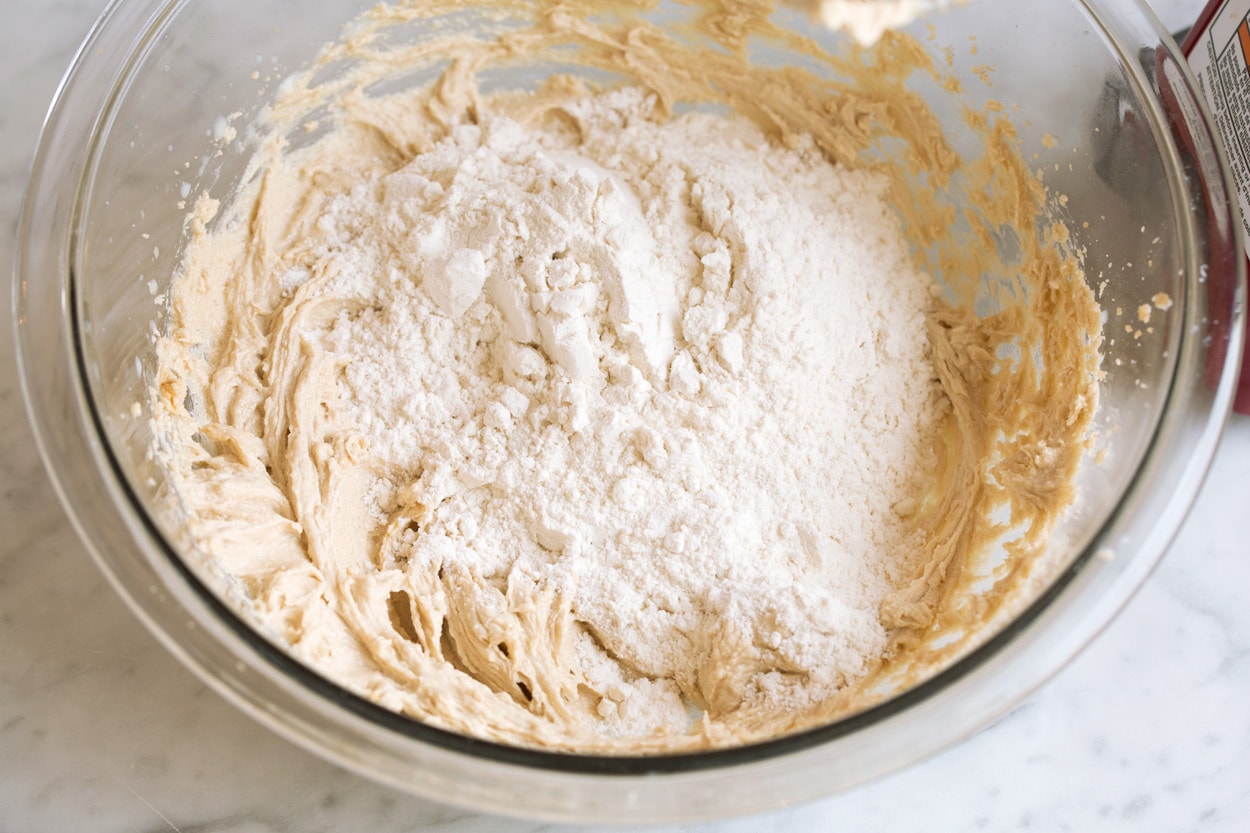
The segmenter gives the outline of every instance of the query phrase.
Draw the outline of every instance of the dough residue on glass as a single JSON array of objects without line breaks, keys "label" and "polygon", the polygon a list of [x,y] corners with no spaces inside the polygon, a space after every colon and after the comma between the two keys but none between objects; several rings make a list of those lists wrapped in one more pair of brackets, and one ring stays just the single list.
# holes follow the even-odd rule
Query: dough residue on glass
[{"label": "dough residue on glass", "polygon": [[[431,2],[376,9],[319,63],[356,59],[343,79],[298,75],[274,102],[245,183],[222,201],[203,194],[196,204],[153,391],[162,459],[194,549],[239,588],[250,620],[319,673],[382,705],[449,729],[501,742],[569,750],[636,754],[736,745],[819,725],[884,696],[873,684],[923,653],[926,639],[952,622],[990,616],[1006,591],[1025,579],[1051,525],[1068,504],[1096,399],[1099,312],[1058,227],[1045,222],[1045,194],[1019,158],[1004,119],[986,120],[984,159],[959,160],[906,77],[936,70],[915,41],[889,38],[866,64],[819,55],[838,79],[747,63],[745,38],[764,35],[813,56],[812,44],[771,26],[765,9],[713,8],[700,22],[715,50],[684,44],[639,18],[590,22],[595,5],[515,3],[536,18],[532,26],[478,38],[453,33],[379,55],[376,36],[391,26],[457,9]],[[610,88],[558,73],[533,90],[482,92],[477,79],[493,66],[551,55],[628,77]],[[1008,562],[976,599],[963,592],[980,552],[1003,535],[1003,512],[1013,519]],[[395,66],[414,67],[455,55],[436,82],[382,95],[369,92]],[[954,236],[955,215],[938,197],[956,176],[981,226]],[[986,229],[1022,221],[1019,263],[1000,264]],[[999,271],[1006,275],[992,315],[973,315],[972,300]],[[872,153],[885,142],[901,157],[886,164]]]}]

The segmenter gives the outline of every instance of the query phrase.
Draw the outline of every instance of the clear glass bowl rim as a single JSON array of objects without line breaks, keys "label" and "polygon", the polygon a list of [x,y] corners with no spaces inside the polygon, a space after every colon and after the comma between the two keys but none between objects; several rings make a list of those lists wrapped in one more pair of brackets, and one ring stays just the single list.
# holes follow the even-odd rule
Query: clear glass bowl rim
[{"label": "clear glass bowl rim", "polygon": [[[21,217],[14,277],[15,336],[24,398],[45,466],[74,525],[103,572],[132,609],[174,654],[211,686],[255,718],[313,751],[379,780],[439,799],[477,808],[564,820],[602,819],[615,806],[614,820],[671,820],[750,811],[812,797],[849,786],[931,754],[990,722],[1043,682],[1094,637],[1131,596],[1162,555],[1193,500],[1215,450],[1230,405],[1238,364],[1245,295],[1244,257],[1236,234],[1231,241],[1238,270],[1228,353],[1208,412],[1198,423],[1179,412],[1185,376],[1178,370],[1147,458],[1098,537],[1045,593],[1003,631],[943,672],[895,698],[835,724],[748,746],[697,753],[643,757],[586,756],[506,746],[449,733],[390,712],[320,677],[265,641],[206,589],[168,545],[133,494],[106,439],[85,372],[72,253],[83,183],[96,136],[129,60],[142,52],[142,42],[188,0],[113,0],[84,41],[57,91],[39,142]],[[829,764],[843,740],[876,731],[908,716],[942,710],[953,694],[1014,673],[1012,685],[981,698],[989,705],[977,720],[965,712],[928,735],[871,761],[860,772],[840,772],[826,784],[776,790],[771,797],[736,800],[732,786],[779,762],[786,768]],[[1149,472],[1168,464],[1185,472],[1142,543],[1078,623],[1057,624],[1055,607],[1126,524],[1133,527],[1141,493],[1151,488]],[[500,804],[490,789],[449,794],[433,782],[419,782],[448,756],[413,763],[411,742],[490,769],[502,777],[548,773],[559,779],[552,791],[536,790],[534,800]],[[662,801],[648,811],[647,796],[700,784],[730,789],[718,806],[694,805],[689,813]],[[104,543],[129,538],[169,595],[148,593],[116,548]],[[113,514],[87,502],[100,497],[74,481],[88,460],[111,498]],[[1065,633],[1022,671],[1022,644],[1040,629]],[[40,271],[39,228],[68,231],[56,247],[57,269]],[[1236,193],[1204,106],[1203,135],[1194,138],[1210,146],[1221,161],[1223,194]],[[1128,11],[1151,20],[1161,48],[1184,67],[1169,37],[1140,0]],[[606,800],[584,806],[561,795],[591,789],[611,792]],[[1195,201],[1225,214],[1236,229],[1236,205],[1213,206],[1199,182]],[[58,339],[35,331],[55,309]],[[43,384],[50,370],[67,384],[59,394]],[[69,414],[56,415],[59,396],[73,401]],[[251,674],[226,667],[221,657],[231,657]],[[1209,241],[1192,240],[1199,263]],[[178,628],[179,612],[196,626]],[[1184,68],[1191,92],[1195,82]]]}]

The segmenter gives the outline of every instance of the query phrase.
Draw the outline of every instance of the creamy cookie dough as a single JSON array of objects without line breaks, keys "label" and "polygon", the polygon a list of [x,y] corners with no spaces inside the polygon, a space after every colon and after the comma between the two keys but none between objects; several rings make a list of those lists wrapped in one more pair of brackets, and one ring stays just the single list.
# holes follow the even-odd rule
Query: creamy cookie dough
[{"label": "creamy cookie dough", "polygon": [[[682,39],[622,7],[559,3],[491,4],[527,23],[484,27],[478,37],[431,25],[428,40],[396,46],[387,32],[465,9],[462,3],[424,3],[374,9],[308,71],[289,80],[266,113],[250,168],[234,192],[199,197],[160,355],[152,407],[172,497],[187,517],[188,559],[229,576],[250,622],[324,676],[387,707],[445,728],[500,742],[578,751],[641,754],[737,745],[819,725],[889,695],[884,683],[922,674],[968,643],[932,648],[949,629],[988,619],[1033,570],[1050,526],[1070,503],[1097,398],[1099,312],[1060,224],[1048,220],[1046,193],[1020,158],[1009,123],[997,110],[969,115],[984,144],[977,158],[959,158],[908,77],[943,78],[921,43],[893,34],[866,54],[841,59],[770,23],[766,4],[711,4]],[[751,65],[747,45],[760,38],[782,45],[820,70]],[[554,55],[562,71],[527,89],[498,88],[499,69],[538,66]],[[435,82],[378,94],[378,81],[444,62]],[[1020,255],[1002,263],[997,239],[1006,227],[1018,234]],[[981,557],[998,546],[1008,557],[985,572]]]}]

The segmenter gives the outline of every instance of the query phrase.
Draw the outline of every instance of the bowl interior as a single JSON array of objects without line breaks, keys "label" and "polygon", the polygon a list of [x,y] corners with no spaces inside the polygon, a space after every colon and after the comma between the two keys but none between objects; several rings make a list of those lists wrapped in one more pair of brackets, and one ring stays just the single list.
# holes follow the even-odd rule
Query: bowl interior
[{"label": "bowl interior", "polygon": [[[1157,54],[1140,46],[1158,39],[1148,15],[1110,12],[1104,2],[1002,0],[952,10],[912,29],[925,49],[963,81],[959,95],[922,80],[917,83],[956,148],[975,148],[965,114],[997,101],[1012,115],[1022,155],[1043,175],[1057,214],[1064,219],[1104,313],[1103,371],[1098,418],[1099,456],[1080,471],[1078,503],[1054,530],[1044,564],[992,628],[969,636],[962,655],[994,636],[1100,550],[1099,535],[1118,512],[1134,512],[1130,496],[1169,403],[1187,329],[1207,321],[1201,257],[1194,244],[1203,231],[1181,182],[1186,173],[1164,107],[1156,93]],[[230,580],[194,552],[182,532],[181,508],[154,457],[146,394],[154,376],[153,336],[164,324],[170,285],[184,248],[186,212],[198,193],[226,194],[245,177],[257,116],[286,76],[306,65],[369,3],[305,3],[295,15],[279,0],[168,3],[136,34],[92,133],[88,161],[77,195],[69,273],[75,339],[90,407],[116,474],[127,486],[132,511],[160,532],[167,557],[182,563],[223,603],[221,615],[238,617],[231,627],[247,628],[245,607]],[[487,87],[527,89],[567,66],[552,61],[489,76]],[[817,30],[791,11],[776,16],[833,51],[848,48],[842,35]],[[664,3],[644,13],[654,20],[682,20],[692,12],[686,5]],[[468,28],[509,24],[464,12],[451,25]],[[761,42],[756,60],[781,63],[795,57]],[[397,39],[424,39],[430,32],[417,28],[394,33]],[[418,82],[426,76],[405,71],[395,84]],[[469,750],[489,756],[500,752],[482,743]]]}]

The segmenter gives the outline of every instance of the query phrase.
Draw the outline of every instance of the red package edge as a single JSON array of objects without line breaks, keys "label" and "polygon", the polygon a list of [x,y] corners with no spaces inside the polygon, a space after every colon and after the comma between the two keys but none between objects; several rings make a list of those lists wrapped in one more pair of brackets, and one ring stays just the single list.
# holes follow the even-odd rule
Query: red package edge
[{"label": "red package edge", "polygon": [[[1236,289],[1236,266],[1233,260],[1236,245],[1231,241],[1217,237],[1212,243],[1208,277],[1209,307],[1214,311],[1232,308],[1232,295]],[[1179,46],[1187,62],[1226,0],[1210,0]],[[1250,415],[1250,326],[1243,333],[1243,351],[1238,384],[1233,403],[1234,412]],[[1213,387],[1218,384],[1220,368],[1227,354],[1228,344],[1228,320],[1214,320],[1213,328],[1217,341],[1209,354],[1207,372],[1208,384]],[[1157,76],[1166,111],[1175,118],[1182,135],[1193,150],[1192,139],[1185,119],[1179,115],[1179,105],[1164,72],[1159,71]],[[1166,51],[1157,51],[1158,70],[1169,57]],[[1246,259],[1246,274],[1250,277],[1250,251]],[[1208,226],[1213,229],[1218,227],[1209,222]],[[1229,198],[1235,200],[1237,196],[1229,194]]]}]

